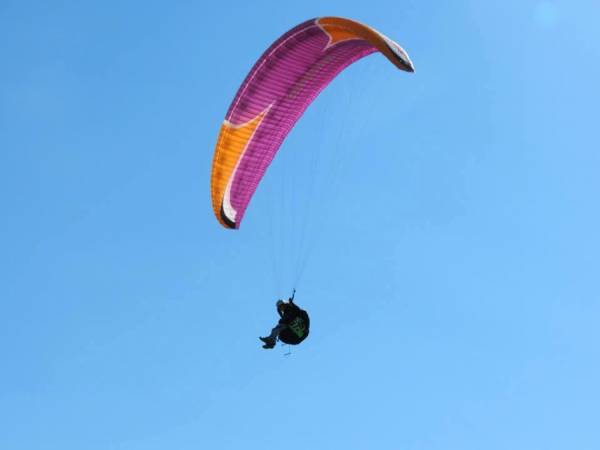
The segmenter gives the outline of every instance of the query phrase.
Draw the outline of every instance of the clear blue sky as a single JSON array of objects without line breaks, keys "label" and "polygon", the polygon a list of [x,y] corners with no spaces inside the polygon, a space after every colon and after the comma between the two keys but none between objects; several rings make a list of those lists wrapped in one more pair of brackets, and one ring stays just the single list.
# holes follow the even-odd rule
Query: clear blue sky
[{"label": "clear blue sky", "polygon": [[[13,1],[0,1],[0,251],[0,448],[10,450],[267,449],[588,450],[600,448],[600,397],[599,156],[600,4],[595,0],[561,1],[381,1],[221,2]],[[221,229],[212,215],[209,194],[210,163],[218,129],[238,85],[261,52],[283,32],[305,19],[323,15],[347,16],[374,26],[403,45],[416,65],[416,74],[399,73],[380,56],[370,56],[336,80],[283,145],[288,156],[325,141],[347,153],[338,176],[338,195],[351,203],[330,202],[314,220],[319,224],[297,299],[312,313],[312,336],[287,358],[281,349],[263,351],[257,338],[275,322],[273,271],[267,250],[270,234],[265,232],[268,184],[258,194],[239,233]],[[364,102],[372,102],[372,115],[358,117]],[[333,109],[341,114],[319,127]],[[350,107],[340,107],[345,90]]]}]

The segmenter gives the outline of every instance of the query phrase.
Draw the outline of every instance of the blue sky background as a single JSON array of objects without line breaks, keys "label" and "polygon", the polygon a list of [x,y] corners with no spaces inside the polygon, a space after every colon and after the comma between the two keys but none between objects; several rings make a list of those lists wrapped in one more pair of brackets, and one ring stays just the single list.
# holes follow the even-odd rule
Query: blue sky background
[{"label": "blue sky background", "polygon": [[[596,1],[390,1],[214,2],[0,1],[0,226],[0,449],[54,449],[304,449],[599,449],[600,386],[599,167],[598,109],[600,70],[600,4]],[[263,351],[256,337],[273,326],[276,290],[292,288],[274,283],[268,213],[269,196],[286,170],[273,167],[237,234],[221,229],[212,215],[209,194],[210,163],[218,129],[235,91],[257,57],[279,35],[301,21],[321,15],[346,16],[367,23],[398,41],[410,54],[418,71],[412,76],[397,71],[380,56],[371,56],[345,72],[316,102],[283,146],[281,163],[308,148],[336,149],[343,156],[335,185],[310,198],[347,200],[318,203],[310,256],[299,288],[298,302],[312,313],[311,337],[286,358],[282,349]]]}]

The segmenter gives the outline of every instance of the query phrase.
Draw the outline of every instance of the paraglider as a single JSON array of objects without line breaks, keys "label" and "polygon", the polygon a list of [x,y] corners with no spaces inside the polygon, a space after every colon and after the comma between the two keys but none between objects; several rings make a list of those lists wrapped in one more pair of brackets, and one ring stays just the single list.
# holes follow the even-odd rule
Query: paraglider
[{"label": "paraglider", "polygon": [[[307,108],[325,87],[344,69],[361,58],[376,52],[381,53],[400,70],[413,73],[414,67],[406,52],[395,42],[369,26],[349,19],[337,17],[321,17],[304,22],[285,33],[262,54],[244,80],[231,104],[221,127],[213,158],[211,177],[211,198],[214,215],[225,228],[238,229],[254,193],[286,137]],[[276,307],[281,319],[268,336],[260,338],[265,349],[272,349],[278,341],[294,345],[301,343],[309,334],[310,319],[307,312],[296,306],[293,295],[286,302],[279,300]]]},{"label": "paraglider", "polygon": [[278,323],[271,331],[270,336],[258,338],[264,343],[263,349],[272,349],[278,340],[286,344],[293,345],[299,345],[309,334],[310,320],[307,312],[297,306],[294,302],[295,290],[293,294],[286,303],[281,299],[277,301],[276,306],[280,319]]}]

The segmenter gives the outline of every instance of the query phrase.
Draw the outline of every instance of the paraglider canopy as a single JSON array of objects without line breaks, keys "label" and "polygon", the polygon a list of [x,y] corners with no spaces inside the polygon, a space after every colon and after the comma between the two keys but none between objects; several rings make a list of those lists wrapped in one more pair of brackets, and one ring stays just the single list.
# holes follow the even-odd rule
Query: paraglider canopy
[{"label": "paraglider canopy", "polygon": [[211,179],[211,194],[213,210],[217,219],[224,227],[235,229],[239,227],[252,196],[283,141],[308,106],[339,72],[357,60],[374,52],[380,52],[399,69],[409,72],[414,72],[413,65],[405,51],[395,42],[372,28],[353,20],[336,17],[323,17],[309,20],[288,31],[272,44],[257,61],[239,89],[228,111],[221,128],[214,154]]}]

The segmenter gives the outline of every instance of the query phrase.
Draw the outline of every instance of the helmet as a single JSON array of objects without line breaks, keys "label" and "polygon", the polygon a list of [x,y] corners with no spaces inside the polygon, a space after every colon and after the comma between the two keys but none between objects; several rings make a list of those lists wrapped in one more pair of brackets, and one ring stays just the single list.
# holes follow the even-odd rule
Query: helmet
[{"label": "helmet", "polygon": [[276,305],[277,309],[280,314],[284,314],[286,305],[286,303],[282,300],[281,299],[277,301]]}]

